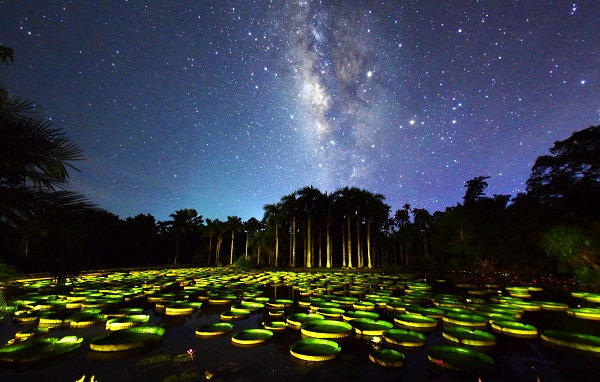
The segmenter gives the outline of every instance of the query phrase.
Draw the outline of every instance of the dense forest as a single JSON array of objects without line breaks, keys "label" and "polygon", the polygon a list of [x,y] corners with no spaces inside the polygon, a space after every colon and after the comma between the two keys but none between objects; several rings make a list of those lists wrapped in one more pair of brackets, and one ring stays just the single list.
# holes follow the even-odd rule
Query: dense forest
[{"label": "dense forest", "polygon": [[[409,270],[440,269],[479,269],[485,271],[528,267],[543,272],[556,272],[573,275],[587,282],[600,282],[600,126],[593,126],[574,133],[568,139],[556,142],[547,155],[536,158],[525,192],[515,195],[486,195],[488,175],[466,180],[464,198],[454,206],[433,213],[407,204],[395,212],[386,204],[384,195],[353,187],[346,187],[330,193],[308,186],[281,197],[278,203],[264,205],[264,216],[246,220],[230,215],[226,221],[206,218],[193,208],[174,211],[168,221],[158,221],[151,215],[143,214],[123,219],[90,203],[85,196],[66,189],[70,171],[75,169],[73,163],[81,159],[81,148],[36,112],[34,104],[11,96],[0,88],[0,250],[5,262],[25,272],[73,273],[85,269],[160,266],[168,264],[211,266],[222,265],[285,267],[336,267],[359,268],[397,267]],[[5,64],[12,60],[12,51],[1,47],[0,57]]]}]

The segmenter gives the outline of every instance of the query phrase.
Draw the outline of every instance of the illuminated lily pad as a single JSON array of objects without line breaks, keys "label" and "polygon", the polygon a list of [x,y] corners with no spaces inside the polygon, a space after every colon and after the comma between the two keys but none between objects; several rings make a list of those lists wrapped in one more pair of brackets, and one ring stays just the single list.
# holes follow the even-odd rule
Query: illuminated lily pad
[{"label": "illuminated lily pad", "polygon": [[114,331],[115,330],[119,330],[131,328],[149,321],[150,316],[145,314],[138,314],[134,315],[126,316],[122,317],[118,317],[110,319],[106,322],[106,329]]},{"label": "illuminated lily pad", "polygon": [[33,327],[20,331],[18,331],[15,335],[15,339],[19,340],[23,340],[27,339],[44,334],[48,333],[49,329],[48,327]]},{"label": "illuminated lily pad", "polygon": [[288,325],[283,321],[274,321],[270,322],[265,322],[263,323],[263,327],[268,330],[275,332],[284,331],[287,329]]},{"label": "illuminated lily pad", "polygon": [[552,330],[546,330],[541,335],[541,339],[546,342],[562,347],[580,350],[582,351],[598,353],[600,352],[600,337],[586,334],[571,332]]},{"label": "illuminated lily pad", "polygon": [[379,365],[389,367],[399,367],[403,365],[405,360],[405,356],[401,353],[395,350],[389,349],[373,349],[369,355],[369,359],[373,362]]},{"label": "illuminated lily pad", "polygon": [[244,309],[235,308],[231,308],[231,310],[229,311],[222,312],[220,315],[220,319],[223,320],[227,321],[236,320],[247,319],[252,312],[250,310]]},{"label": "illuminated lily pad", "polygon": [[567,313],[578,318],[589,320],[599,321],[600,319],[600,309],[596,308],[572,308],[567,310]]},{"label": "illuminated lily pad", "polygon": [[70,322],[70,328],[84,328],[99,324],[107,321],[107,316],[100,314],[91,312],[87,312],[79,312],[72,316]]},{"label": "illuminated lily pad", "polygon": [[18,363],[27,363],[37,361],[54,357],[71,352],[78,349],[82,345],[83,338],[75,336],[66,336],[62,338],[49,337],[43,338],[35,338],[24,341],[16,342],[12,344],[0,347],[0,360],[5,362]]},{"label": "illuminated lily pad", "polygon": [[240,345],[252,345],[259,344],[265,342],[273,337],[273,332],[269,330],[263,329],[246,329],[234,334],[231,339],[232,343]]},{"label": "illuminated lily pad", "polygon": [[353,308],[358,311],[371,311],[375,310],[376,305],[372,302],[366,301],[359,301],[352,304]]},{"label": "illuminated lily pad", "polygon": [[389,311],[400,313],[406,313],[406,309],[410,307],[419,307],[419,305],[412,302],[402,301],[388,301],[388,303],[386,303],[386,309]]},{"label": "illuminated lily pad", "polygon": [[136,327],[114,331],[104,335],[93,337],[90,341],[90,350],[105,352],[129,350],[148,346],[160,341],[165,332],[165,328],[154,326],[149,326],[147,327]]},{"label": "illuminated lily pad", "polygon": [[208,303],[211,305],[226,305],[231,304],[236,301],[237,297],[234,295],[220,295],[216,296],[210,296],[208,299]]},{"label": "illuminated lily pad", "polygon": [[39,326],[59,326],[66,325],[68,326],[74,311],[68,310],[61,310],[59,311],[46,311],[41,313],[39,317]]},{"label": "illuminated lily pad", "polygon": [[320,320],[324,319],[324,316],[319,314],[313,313],[296,313],[289,316],[286,321],[289,327],[296,329],[300,329],[301,325],[306,322],[314,320]]},{"label": "illuminated lily pad", "polygon": [[442,317],[443,322],[447,324],[462,326],[482,328],[487,327],[488,323],[488,318],[484,317],[473,314],[466,314],[448,313]]},{"label": "illuminated lily pad", "polygon": [[294,302],[293,300],[285,299],[275,299],[277,300],[270,301],[266,303],[266,307],[269,309],[283,309],[291,306],[295,303]]},{"label": "illuminated lily pad", "polygon": [[383,337],[386,342],[405,347],[410,347],[414,348],[424,346],[426,341],[426,338],[424,334],[414,331],[407,330],[403,329],[390,329],[383,332]]},{"label": "illuminated lily pad", "polygon": [[165,304],[165,315],[173,316],[178,315],[188,315],[200,309],[202,304],[201,302],[174,302],[172,303]]},{"label": "illuminated lily pad", "polygon": [[349,322],[354,328],[354,329],[357,334],[374,336],[378,336],[382,335],[385,331],[393,328],[393,324],[389,322],[382,320],[377,320],[366,318],[358,318]]},{"label": "illuminated lily pad", "polygon": [[353,326],[346,322],[341,321],[329,320],[323,320],[317,320],[304,323],[301,327],[301,333],[308,337],[326,339],[349,337],[353,330]]},{"label": "illuminated lily pad", "polygon": [[434,318],[428,317],[418,314],[401,314],[394,317],[394,322],[400,326],[400,327],[420,331],[434,331],[438,324],[438,321]]},{"label": "illuminated lily pad", "polygon": [[501,321],[495,321],[491,324],[493,331],[504,334],[508,336],[522,338],[536,338],[538,334],[537,328],[531,325],[517,322]]},{"label": "illuminated lily pad", "polygon": [[265,304],[260,302],[246,301],[242,301],[234,306],[235,308],[246,309],[251,311],[255,311],[261,309],[265,307]]},{"label": "illuminated lily pad", "polygon": [[233,329],[233,325],[230,323],[218,322],[216,323],[201,325],[196,329],[195,334],[202,337],[212,337],[221,335],[225,334],[229,332]]},{"label": "illuminated lily pad", "polygon": [[379,319],[380,316],[379,313],[374,312],[362,311],[349,311],[344,313],[343,314],[342,316],[345,321],[351,321],[358,318],[367,318],[375,320]]},{"label": "illuminated lily pad", "polygon": [[494,360],[484,353],[476,350],[461,347],[451,346],[432,346],[428,348],[428,359],[437,366],[448,369],[457,371],[478,373],[487,371],[493,369],[495,365]]},{"label": "illuminated lily pad", "polygon": [[479,330],[474,330],[458,326],[445,327],[442,334],[444,338],[460,345],[487,347],[495,346],[496,341],[495,336],[487,332]]},{"label": "illuminated lily pad", "polygon": [[406,307],[406,313],[411,314],[418,314],[429,317],[437,319],[443,317],[446,313],[447,312],[442,309],[434,308],[425,308],[418,306],[410,306]]},{"label": "illuminated lily pad", "polygon": [[569,308],[568,304],[549,301],[532,301],[532,303],[534,303],[539,304],[542,308],[543,310],[556,311],[565,311]]},{"label": "illuminated lily pad", "polygon": [[331,360],[337,357],[341,353],[341,348],[339,344],[333,341],[324,339],[317,339],[314,338],[310,339],[306,339],[295,342],[290,346],[289,350],[291,355],[302,360],[315,362]]}]

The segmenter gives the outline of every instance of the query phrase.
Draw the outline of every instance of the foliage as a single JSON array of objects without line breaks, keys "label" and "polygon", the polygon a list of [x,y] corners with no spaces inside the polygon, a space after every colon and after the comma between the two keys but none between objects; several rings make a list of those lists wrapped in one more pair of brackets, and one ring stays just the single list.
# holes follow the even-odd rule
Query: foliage
[{"label": "foliage", "polygon": [[559,270],[565,272],[573,272],[582,282],[591,282],[596,283],[600,282],[600,266],[599,262],[600,248],[597,241],[593,236],[589,234],[579,227],[562,225],[554,227],[546,232],[542,235],[541,244],[545,251],[551,256],[557,260]]},{"label": "foliage", "polygon": [[250,258],[246,258],[242,256],[240,256],[234,263],[235,268],[236,267],[243,268],[254,268],[256,261],[255,259]]},{"label": "foliage", "polygon": [[566,140],[555,142],[548,155],[544,155],[537,158],[530,177],[527,182],[527,191],[529,196],[553,211],[556,217],[571,215],[576,220],[596,220],[600,214],[600,151],[600,126],[592,126],[586,129],[574,133]]},{"label": "foliage", "polygon": [[19,277],[21,274],[15,267],[8,264],[1,258],[0,259],[0,283],[3,283],[14,279]]},{"label": "foliage", "polygon": [[12,49],[7,47],[1,46],[0,44],[0,61],[5,64],[8,65],[12,62],[14,61],[13,54],[14,53]]},{"label": "foliage", "polygon": [[465,204],[473,203],[481,199],[484,195],[484,191],[488,186],[486,179],[491,178],[488,176],[480,176],[465,182],[465,186],[467,189],[463,198]]}]

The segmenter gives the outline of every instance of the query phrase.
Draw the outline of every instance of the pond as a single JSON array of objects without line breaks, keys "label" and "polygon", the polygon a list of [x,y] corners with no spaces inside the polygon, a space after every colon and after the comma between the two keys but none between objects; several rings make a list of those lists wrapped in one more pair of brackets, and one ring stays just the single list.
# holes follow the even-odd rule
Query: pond
[{"label": "pond", "polygon": [[[319,272],[271,271],[245,271],[228,268],[186,268],[179,269],[119,272],[84,276],[67,287],[55,288],[47,280],[22,282],[22,290],[8,299],[19,306],[16,313],[5,316],[0,323],[0,343],[4,344],[14,339],[17,333],[32,332],[39,327],[50,328],[29,341],[39,338],[75,336],[83,339],[80,347],[61,355],[28,363],[3,362],[0,366],[0,379],[7,381],[51,380],[62,381],[259,381],[363,381],[371,379],[381,381],[600,381],[597,352],[577,350],[552,344],[541,338],[546,330],[555,330],[600,336],[600,313],[596,296],[592,294],[572,294],[562,289],[536,288],[524,286],[457,284],[451,280],[426,280],[411,274],[392,274],[347,271]],[[331,360],[316,362],[302,360],[290,353],[290,346],[307,337],[294,321],[302,313],[320,314],[323,319],[351,323],[350,331],[330,340],[339,345],[339,351]],[[90,349],[97,337],[116,332],[107,330],[107,320],[125,321],[122,312],[145,317],[136,327],[159,327],[165,329],[161,339],[141,348],[117,351],[98,351]],[[437,346],[458,347],[449,337],[449,327],[486,332],[494,341],[492,346],[464,345],[459,348],[474,349],[475,358],[454,362],[435,359]],[[361,334],[351,312],[375,314],[390,327],[418,333],[423,339],[424,345],[399,345],[389,341],[385,331]],[[265,323],[282,321],[287,324],[263,342],[255,345],[233,344],[232,338],[246,329],[263,329]],[[403,354],[402,366],[393,367],[376,364],[370,357],[376,350],[389,349]],[[232,330],[217,336],[200,336],[195,333],[202,326],[219,322],[232,324]],[[537,332],[516,335],[502,331],[501,325],[511,318],[524,328],[529,324]],[[101,314],[98,322],[93,326],[76,327],[74,316],[82,311]],[[416,315],[433,318],[433,327],[406,326],[404,319],[413,320]],[[495,364],[476,368],[481,354]],[[184,304],[176,301],[196,303],[187,312]],[[346,324],[329,325],[342,332]]]}]

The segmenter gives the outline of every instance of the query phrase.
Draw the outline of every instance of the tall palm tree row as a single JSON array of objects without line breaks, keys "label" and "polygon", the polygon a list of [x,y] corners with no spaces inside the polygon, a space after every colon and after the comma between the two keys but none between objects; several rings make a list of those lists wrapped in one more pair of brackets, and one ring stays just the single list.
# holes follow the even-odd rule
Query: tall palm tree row
[{"label": "tall palm tree row", "polygon": [[[263,221],[274,238],[272,251],[275,255],[276,264],[281,264],[278,256],[282,243],[289,243],[289,254],[287,265],[294,267],[300,265],[307,267],[324,267],[340,266],[353,268],[355,264],[360,268],[366,267],[371,268],[375,267],[375,257],[377,238],[383,235],[383,228],[388,221],[390,207],[386,205],[384,196],[354,187],[346,187],[331,193],[323,192],[309,185],[282,197],[279,203],[265,204]],[[299,262],[296,254],[300,250],[303,255]],[[288,240],[281,241],[281,235],[286,236]]]}]

